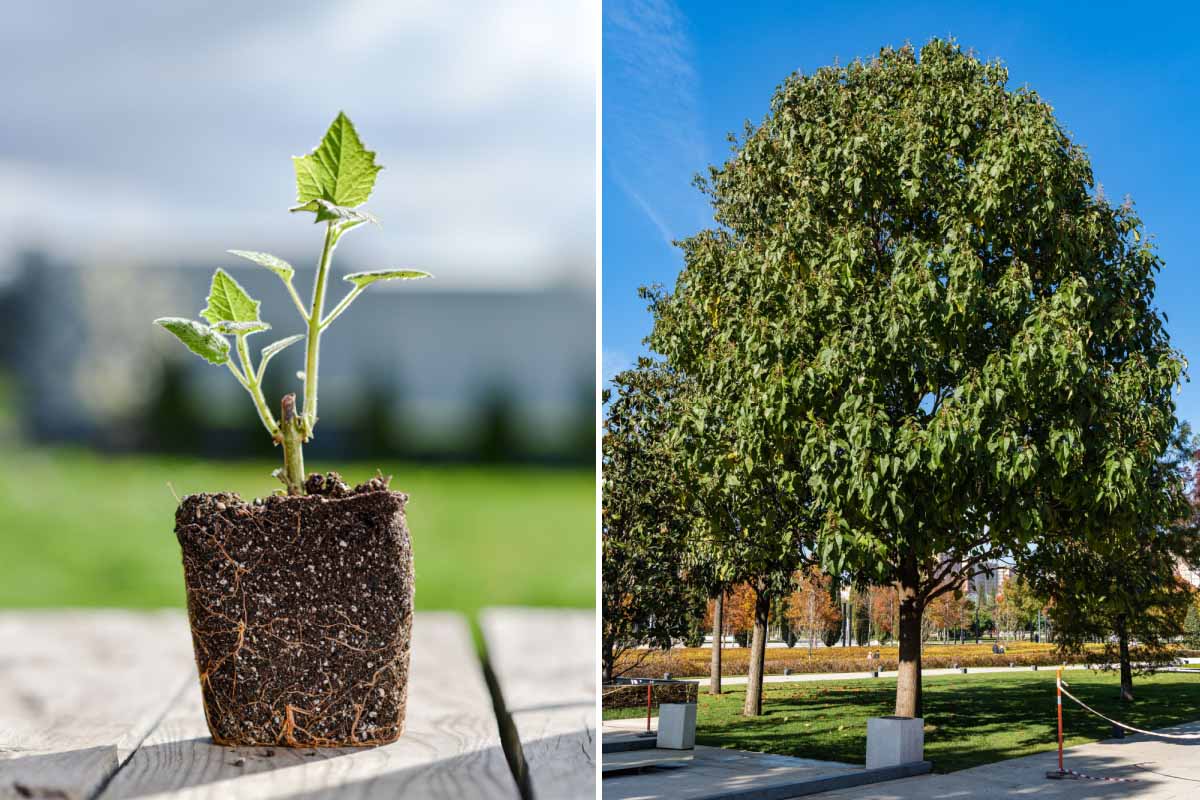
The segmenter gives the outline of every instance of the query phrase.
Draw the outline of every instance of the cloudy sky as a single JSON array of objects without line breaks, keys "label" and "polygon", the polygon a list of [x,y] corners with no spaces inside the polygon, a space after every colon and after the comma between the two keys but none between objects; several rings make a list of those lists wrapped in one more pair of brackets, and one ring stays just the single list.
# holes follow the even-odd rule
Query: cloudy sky
[{"label": "cloudy sky", "polygon": [[308,216],[287,214],[295,191],[290,157],[311,150],[339,109],[345,109],[384,167],[369,205],[383,226],[348,237],[340,252],[360,269],[415,265],[437,273],[441,285],[513,287],[594,282],[596,0],[535,0],[517,3],[413,1],[207,3],[175,0],[158,2],[85,3],[49,2],[9,5],[0,32],[0,68],[5,73],[0,158],[0,270],[23,248],[43,248],[58,257],[100,262],[106,259],[224,263],[226,247],[266,250],[303,261],[319,249],[319,231]]}]

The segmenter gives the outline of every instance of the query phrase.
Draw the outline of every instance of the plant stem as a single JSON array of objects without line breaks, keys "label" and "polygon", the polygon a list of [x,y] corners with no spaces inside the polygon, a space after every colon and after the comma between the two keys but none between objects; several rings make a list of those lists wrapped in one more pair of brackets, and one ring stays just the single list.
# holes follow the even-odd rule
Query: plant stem
[{"label": "plant stem", "polygon": [[350,304],[362,291],[361,286],[356,286],[330,313],[321,323],[321,330],[323,330],[331,324]]},{"label": "plant stem", "polygon": [[245,377],[243,385],[251,396],[261,420],[268,431],[274,437],[278,437],[280,432],[263,394],[249,355],[244,335],[238,335],[237,340],[237,348],[239,357]]},{"label": "plant stem", "polygon": [[317,399],[319,356],[319,341],[322,328],[321,324],[328,273],[333,253],[340,234],[334,223],[330,222],[327,226],[323,249],[314,285],[311,309],[308,318],[307,352],[304,379],[304,399],[302,423],[305,427],[305,439],[310,438],[317,419]]},{"label": "plant stem", "polygon": [[287,488],[287,494],[294,496],[305,494],[304,484],[305,476],[302,447],[304,436],[303,420],[295,414],[295,394],[288,394],[282,398],[280,428],[283,449],[284,467],[279,476]]}]

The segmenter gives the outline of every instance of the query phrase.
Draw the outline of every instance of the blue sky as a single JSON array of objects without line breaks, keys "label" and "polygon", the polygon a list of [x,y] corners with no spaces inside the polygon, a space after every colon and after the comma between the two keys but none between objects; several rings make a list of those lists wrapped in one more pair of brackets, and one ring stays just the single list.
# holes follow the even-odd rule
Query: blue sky
[{"label": "blue sky", "polygon": [[675,4],[667,0],[605,0],[604,11],[603,74],[603,370],[606,380],[640,355],[651,323],[636,287],[657,282],[672,287],[682,261],[670,242],[707,226],[709,207],[691,184],[691,177],[728,154],[727,134],[764,117],[773,89],[789,73],[874,54],[883,45],[921,44],[934,36],[951,36],[986,58],[1000,58],[1009,66],[1011,86],[1028,84],[1053,105],[1060,121],[1089,152],[1097,178],[1110,198],[1132,196],[1167,265],[1158,282],[1157,304],[1168,316],[1172,342],[1191,360],[1194,378],[1178,396],[1180,417],[1200,424],[1200,227],[1196,208],[1200,177],[1195,140],[1200,124],[1200,92],[1194,75],[1200,50],[1194,34],[1200,13],[1130,4],[997,4],[693,2]]}]

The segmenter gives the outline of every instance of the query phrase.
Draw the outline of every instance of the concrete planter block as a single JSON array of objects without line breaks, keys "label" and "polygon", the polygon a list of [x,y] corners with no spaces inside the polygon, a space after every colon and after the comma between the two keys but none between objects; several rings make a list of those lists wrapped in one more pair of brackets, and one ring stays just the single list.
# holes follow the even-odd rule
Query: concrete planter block
[{"label": "concrete planter block", "polygon": [[867,736],[866,769],[873,769],[903,765],[923,761],[923,718],[913,718],[889,716],[868,719]]},{"label": "concrete planter block", "polygon": [[685,750],[694,748],[695,740],[697,703],[675,704],[675,703],[659,705],[657,747],[663,749]]}]

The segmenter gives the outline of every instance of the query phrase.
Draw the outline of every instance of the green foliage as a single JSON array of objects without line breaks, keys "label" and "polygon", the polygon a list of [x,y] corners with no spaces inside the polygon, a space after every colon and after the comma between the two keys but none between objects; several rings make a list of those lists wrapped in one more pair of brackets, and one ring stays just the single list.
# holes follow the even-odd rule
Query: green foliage
[{"label": "green foliage", "polygon": [[272,271],[286,283],[290,283],[295,273],[294,268],[287,262],[273,255],[254,251],[236,250],[228,250],[227,252],[258,264]]},{"label": "green foliage", "polygon": [[[652,295],[652,346],[695,383],[708,417],[730,427],[725,461],[749,471],[766,461],[779,496],[803,499],[819,516],[818,551],[828,571],[908,588],[916,611],[982,562],[1064,536],[1096,543],[1132,535],[1134,516],[1174,425],[1173,392],[1184,369],[1153,303],[1159,260],[1130,203],[1114,208],[1096,189],[1086,153],[1059,125],[1050,106],[1029,89],[1010,89],[1004,66],[979,61],[952,43],[935,40],[921,48],[884,49],[873,59],[791,76],[776,91],[766,118],[734,142],[733,154],[704,181],[718,224],[681,242],[685,263],[673,293]],[[920,636],[910,625],[900,638]]]},{"label": "green foliage", "polygon": [[225,364],[229,359],[230,345],[228,340],[202,323],[182,318],[165,317],[154,320],[154,324],[158,325],[174,334],[190,351],[216,365]]},{"label": "green foliage", "polygon": [[273,357],[289,347],[305,338],[304,334],[296,334],[274,342],[264,347],[261,352],[259,368],[257,374],[259,382],[262,382],[266,366]]},{"label": "green foliage", "polygon": [[612,382],[616,395],[606,397],[608,412],[604,422],[602,445],[603,472],[602,503],[603,663],[605,678],[614,678],[617,660],[625,651],[643,644],[660,649],[670,648],[674,640],[685,637],[703,615],[708,592],[691,577],[683,554],[695,518],[685,502],[677,471],[672,468],[675,456],[666,438],[673,423],[673,406],[679,391],[678,377],[656,365],[643,361],[638,368],[618,374]]},{"label": "green foliage", "polygon": [[[246,250],[227,251],[273,271],[283,282],[307,329],[307,334],[289,336],[263,348],[257,368],[245,342],[247,335],[271,329],[259,316],[260,302],[250,297],[240,284],[223,269],[215,270],[206,307],[199,315],[213,326],[180,318],[162,318],[155,322],[173,333],[193,352],[212,363],[227,366],[252,399],[259,418],[274,441],[283,443],[284,469],[277,471],[291,494],[303,494],[303,470],[302,442],[312,437],[317,420],[319,349],[320,335],[368,285],[377,281],[431,277],[418,270],[385,270],[357,273],[345,277],[354,287],[327,317],[324,313],[325,293],[333,252],[344,233],[375,217],[356,208],[370,197],[380,166],[375,163],[375,152],[366,150],[347,116],[340,112],[315,150],[306,156],[294,157],[298,205],[290,210],[315,212],[317,222],[326,222],[326,235],[313,290],[311,307],[306,308],[293,285],[294,268],[281,258],[262,252]],[[262,389],[267,363],[279,352],[302,339],[307,339],[306,363],[303,372],[303,413],[277,423]],[[222,333],[236,336],[237,366],[230,357],[230,345]]]},{"label": "green foliage", "polygon": [[199,314],[210,323],[215,325],[222,322],[243,323],[260,322],[259,313],[260,302],[252,299],[238,282],[222,269],[217,269],[213,277],[207,307]]},{"label": "green foliage", "polygon": [[339,112],[317,148],[309,155],[293,157],[297,186],[297,205],[293,210],[311,211],[317,214],[317,221],[327,221],[338,217],[337,207],[353,208],[367,201],[373,189],[377,174],[383,168],[375,163],[375,153],[365,149],[352,123],[343,112]]},{"label": "green foliage", "polygon": [[1114,535],[1102,543],[1066,538],[1042,543],[1038,550],[1024,554],[1020,569],[1029,578],[1035,592],[1049,601],[1055,641],[1064,654],[1076,654],[1089,639],[1100,638],[1109,644],[1110,662],[1120,662],[1128,675],[1133,665],[1128,654],[1120,652],[1120,640],[1139,642],[1141,650],[1137,659],[1144,667],[1172,663],[1171,641],[1185,632],[1185,621],[1195,595],[1176,575],[1177,565],[1200,562],[1200,541],[1195,510],[1190,507],[1184,489],[1194,481],[1193,462],[1198,444],[1185,424],[1173,436],[1170,447],[1152,471],[1147,493],[1137,501],[1138,516],[1134,528],[1121,529],[1126,513],[1113,514]]},{"label": "green foliage", "polygon": [[359,288],[363,288],[377,281],[394,280],[406,280],[432,277],[429,273],[417,270],[379,270],[354,273],[345,276],[344,280],[352,283]]},{"label": "green foliage", "polygon": [[1200,606],[1198,606],[1196,596],[1193,596],[1192,600],[1187,609],[1183,629],[1183,641],[1185,645],[1191,648],[1200,648]]}]

